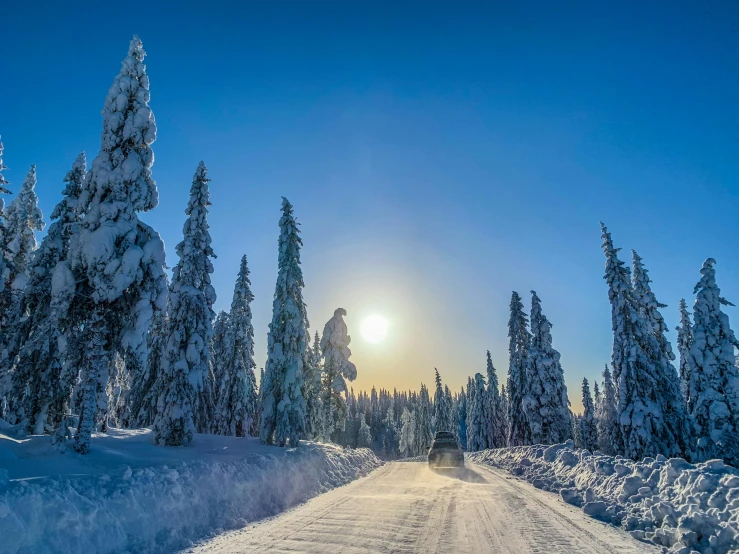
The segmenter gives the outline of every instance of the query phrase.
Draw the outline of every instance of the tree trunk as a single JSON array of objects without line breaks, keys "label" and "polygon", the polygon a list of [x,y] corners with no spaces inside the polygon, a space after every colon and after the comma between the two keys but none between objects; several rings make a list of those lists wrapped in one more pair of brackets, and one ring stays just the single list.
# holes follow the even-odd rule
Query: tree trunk
[{"label": "tree trunk", "polygon": [[84,455],[90,451],[91,435],[95,428],[98,414],[98,395],[99,377],[108,373],[109,354],[107,347],[107,328],[104,317],[106,304],[96,304],[86,323],[85,335],[87,351],[85,355],[85,365],[82,378],[83,396],[77,432],[75,438],[74,450]]}]

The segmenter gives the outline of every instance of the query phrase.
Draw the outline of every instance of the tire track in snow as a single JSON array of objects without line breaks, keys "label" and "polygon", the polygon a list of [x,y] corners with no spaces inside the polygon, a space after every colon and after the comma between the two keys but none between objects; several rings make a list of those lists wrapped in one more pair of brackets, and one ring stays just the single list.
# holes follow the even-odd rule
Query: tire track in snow
[{"label": "tire track in snow", "polygon": [[187,551],[194,554],[247,553],[267,552],[282,553],[304,552],[334,554],[383,553],[394,554],[464,552],[476,553],[545,554],[636,554],[659,551],[635,540],[625,533],[587,517],[551,494],[510,478],[494,469],[472,465],[466,469],[451,471],[432,471],[423,463],[389,463],[363,478],[319,496],[298,507],[245,529],[218,536]]}]

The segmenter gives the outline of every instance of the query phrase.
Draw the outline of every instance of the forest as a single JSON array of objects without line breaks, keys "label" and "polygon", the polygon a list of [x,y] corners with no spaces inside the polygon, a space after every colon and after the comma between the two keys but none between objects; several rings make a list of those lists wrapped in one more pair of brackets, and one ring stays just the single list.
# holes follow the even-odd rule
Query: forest
[{"label": "forest", "polygon": [[[528,314],[518,293],[511,293],[508,364],[505,382],[500,382],[488,351],[485,373],[476,373],[460,391],[449,390],[436,370],[433,391],[421,384],[419,391],[354,391],[348,384],[356,378],[344,310],[338,307],[320,334],[309,336],[300,255],[303,245],[293,205],[283,196],[277,250],[278,267],[266,363],[257,381],[248,260],[242,257],[229,312],[214,313],[215,292],[211,284],[214,252],[207,222],[210,208],[208,170],[203,161],[195,168],[181,241],[176,246],[177,261],[170,278],[166,270],[163,243],[157,231],[140,220],[139,214],[155,208],[160,200],[151,172],[156,129],[142,42],[135,36],[104,102],[100,150],[89,166],[82,152],[63,179],[62,199],[53,210],[48,230],[38,245],[34,234],[46,228],[35,191],[36,169],[32,166],[11,203],[0,211],[0,418],[30,434],[50,434],[61,449],[68,444],[83,455],[91,450],[93,433],[112,428],[152,427],[155,443],[163,447],[189,445],[201,434],[259,437],[264,444],[295,447],[303,440],[371,448],[384,459],[425,455],[437,430],[452,430],[467,451],[574,441],[576,447],[637,460],[660,455],[698,461],[720,458],[733,465],[739,464],[739,375],[733,350],[738,344],[722,306],[728,305],[716,283],[715,260],[709,257],[700,269],[692,315],[681,300],[676,356],[665,335],[666,327],[643,260],[634,251],[631,268],[624,265],[605,225],[601,225],[606,291],[612,308],[613,356],[598,380],[582,383],[583,414],[572,414],[559,353],[553,345],[550,322],[543,313],[541,300],[533,290]],[[0,173],[0,192],[9,195],[12,187]]]}]

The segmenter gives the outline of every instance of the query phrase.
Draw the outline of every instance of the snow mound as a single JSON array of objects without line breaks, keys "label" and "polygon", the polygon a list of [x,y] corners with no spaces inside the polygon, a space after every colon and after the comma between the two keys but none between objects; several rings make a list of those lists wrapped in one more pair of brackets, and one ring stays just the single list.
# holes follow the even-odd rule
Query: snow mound
[{"label": "snow mound", "polygon": [[467,455],[470,461],[501,468],[532,483],[537,488],[560,494],[565,502],[580,507],[587,515],[621,527],[637,539],[668,548],[670,552],[680,553],[727,554],[739,550],[739,470],[716,460],[695,464],[676,458],[646,458],[640,462],[575,449],[571,440],[563,444],[548,446],[539,445],[482,451]]},{"label": "snow mound", "polygon": [[329,445],[304,443],[297,450],[262,446],[256,439],[201,435],[196,435],[193,446],[185,448],[162,448],[154,446],[149,429],[130,431],[112,430],[106,435],[95,435],[90,455],[80,456],[70,450],[61,454],[51,444],[50,437],[34,436],[27,439],[13,439],[4,427],[0,436],[0,553],[49,552],[169,552],[181,549],[224,530],[242,527],[249,522],[276,514],[321,493],[349,482],[368,473],[382,464],[369,449],[351,450]]}]

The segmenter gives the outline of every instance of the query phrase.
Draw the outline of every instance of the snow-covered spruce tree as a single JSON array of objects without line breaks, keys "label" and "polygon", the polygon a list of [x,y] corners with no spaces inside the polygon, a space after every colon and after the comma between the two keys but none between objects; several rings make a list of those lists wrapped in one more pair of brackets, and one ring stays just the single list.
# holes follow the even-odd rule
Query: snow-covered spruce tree
[{"label": "snow-covered spruce tree", "polygon": [[129,410],[130,406],[128,395],[131,388],[130,377],[139,373],[127,371],[126,362],[119,352],[114,352],[110,366],[108,383],[101,383],[105,388],[107,398],[106,402],[109,408],[107,413],[101,415],[106,418],[104,424],[106,430],[108,425],[119,428],[128,427],[130,418]]},{"label": "snow-covered spruce tree", "polygon": [[261,418],[260,439],[263,443],[281,446],[297,446],[300,438],[305,433],[306,404],[303,394],[303,367],[307,342],[309,338],[307,331],[309,327],[302,292],[304,285],[300,262],[300,248],[302,244],[297,223],[294,218],[292,205],[283,196],[278,249],[278,275],[273,303],[273,315],[268,337],[268,357],[265,369],[264,384],[260,383],[260,389],[264,388]]},{"label": "snow-covered spruce tree", "polygon": [[445,430],[440,427],[444,424],[444,401],[443,388],[441,378],[437,368],[434,368],[435,374],[435,388],[433,402],[433,406],[432,429],[434,433],[440,430]]},{"label": "snow-covered spruce tree", "polygon": [[[370,397],[369,413],[367,419],[371,432],[372,436],[375,442],[381,431],[382,413],[380,407],[378,394],[376,388],[373,386],[371,390]],[[432,424],[431,419],[433,416],[433,412],[430,405],[430,399],[429,401],[429,427]]]},{"label": "snow-covered spruce tree", "polygon": [[648,275],[648,271],[644,266],[642,258],[638,255],[636,251],[632,250],[632,272],[634,297],[638,303],[643,315],[652,328],[653,332],[659,343],[660,349],[665,357],[671,361],[675,359],[671,346],[665,335],[668,329],[659,310],[668,306],[659,302],[651,289],[651,280]]},{"label": "snow-covered spruce tree", "polygon": [[[351,341],[346,324],[343,319],[347,311],[338,307],[331,318],[324,326],[320,347],[324,362],[322,394],[323,411],[323,433],[322,440],[329,442],[333,433],[338,430],[344,430],[346,412],[346,405],[342,395],[347,393],[346,379],[353,381],[357,375],[356,366],[348,360],[352,353],[348,346]],[[373,419],[380,418],[379,406],[375,405]]]},{"label": "snow-covered spruce tree", "polygon": [[607,363],[603,373],[603,384],[601,396],[596,411],[597,432],[598,440],[598,449],[605,454],[612,456],[616,454],[616,450],[614,446],[616,439],[616,430],[618,425],[617,404],[616,393],[611,374]]},{"label": "snow-covered spruce tree", "polygon": [[430,396],[426,386],[422,384],[419,393],[415,411],[414,412],[416,425],[414,435],[415,441],[415,449],[418,455],[427,453],[433,441],[432,424],[432,409]]},{"label": "snow-covered spruce tree", "polygon": [[523,446],[532,444],[531,431],[525,412],[524,399],[528,393],[528,375],[530,335],[527,329],[527,319],[520,296],[514,291],[510,302],[509,339],[508,404],[508,421],[509,427],[508,446]]},{"label": "snow-covered spruce tree", "polygon": [[416,428],[414,413],[409,411],[407,407],[405,407],[402,412],[399,445],[399,449],[402,456],[409,457],[415,455],[414,444],[415,446],[415,426]]},{"label": "snow-covered spruce tree", "polygon": [[475,386],[473,377],[468,377],[466,392],[466,401],[467,405],[465,425],[467,430],[467,440],[463,446],[467,451],[469,448],[469,430],[472,424],[472,417],[473,419],[472,409],[474,402]]},{"label": "snow-covered spruce tree", "polygon": [[[10,272],[9,254],[7,247],[5,213],[5,205],[4,200],[0,195],[0,351],[6,341],[5,332],[6,316],[9,307],[11,295],[6,285]],[[10,371],[9,364],[3,362],[0,354],[0,419],[7,418],[6,409],[7,397],[10,393]],[[7,169],[2,160],[4,145],[0,140],[0,194],[11,194],[11,191],[7,188],[9,184],[2,172]]]},{"label": "snow-covered spruce tree", "polygon": [[[34,189],[37,181],[36,166],[32,165],[18,193],[5,212],[5,253],[7,257],[7,280],[3,288],[3,311],[0,315],[0,325],[3,340],[1,357],[5,375],[11,373],[7,370],[13,362],[17,353],[17,343],[14,339],[18,332],[18,324],[26,318],[21,307],[21,297],[28,280],[28,268],[37,245],[34,231],[43,230],[44,225],[42,213],[38,206],[38,199]],[[10,421],[16,421],[15,410],[20,399],[12,397],[15,392],[12,383],[8,400]],[[5,388],[9,386],[4,378]]]},{"label": "snow-covered spruce tree", "polygon": [[488,430],[487,445],[488,448],[498,448],[506,446],[507,441],[505,422],[506,418],[502,412],[502,408],[500,398],[499,384],[496,370],[493,364],[490,351],[487,351],[487,379],[486,402],[487,432]]},{"label": "snow-covered spruce tree", "polygon": [[260,376],[259,381],[257,385],[257,404],[258,408],[257,415],[257,427],[261,432],[262,405],[263,407],[263,386],[265,382],[264,375],[264,368],[260,368]]},{"label": "snow-covered spruce tree", "polygon": [[213,324],[212,338],[210,348],[213,379],[215,384],[215,391],[218,392],[218,384],[222,383],[224,379],[224,360],[226,355],[225,351],[229,326],[229,316],[228,312],[222,310],[217,314]]},{"label": "snow-covered spruce tree", "polygon": [[663,415],[667,427],[672,428],[677,436],[680,450],[685,456],[689,457],[693,442],[691,438],[692,428],[681,389],[678,373],[672,363],[675,358],[670,344],[665,335],[668,328],[659,310],[667,306],[658,302],[651,288],[649,276],[640,256],[632,249],[633,263],[633,288],[635,298],[640,308],[642,317],[651,328],[655,341],[646,341],[646,348],[651,355],[663,369],[659,374],[660,380],[659,387],[662,392],[663,400]]},{"label": "snow-covered spruce tree", "polygon": [[[343,446],[356,447],[360,424],[360,418],[364,418],[364,412],[360,413],[357,398],[354,393],[353,388],[351,388],[346,398],[347,404],[347,419],[344,432],[337,434],[341,440],[337,443]],[[320,352],[320,340],[319,342],[319,354]]]},{"label": "snow-covered spruce tree", "polygon": [[614,334],[612,358],[613,376],[618,400],[617,411],[619,424],[615,431],[615,453],[634,459],[661,454],[671,457],[685,455],[684,448],[687,439],[683,425],[684,421],[675,409],[675,403],[680,402],[666,377],[668,369],[651,325],[646,319],[634,294],[629,271],[619,259],[610,235],[605,226],[601,223],[604,254],[606,258],[605,279],[609,288],[609,298],[612,309],[612,326]]},{"label": "snow-covered spruce tree", "polygon": [[229,321],[229,313],[224,310],[220,310],[217,314],[213,324],[213,334],[211,352],[215,357],[216,353],[222,355],[225,351],[226,336],[228,331]]},{"label": "snow-covered spruce tree", "polygon": [[531,291],[532,297],[530,326],[531,330],[531,339],[529,349],[529,361],[526,380],[527,393],[523,399],[523,406],[531,434],[531,441],[535,444],[559,444],[571,438],[571,429],[569,411],[569,401],[559,352],[552,347],[551,324],[541,310],[541,302],[535,291]]},{"label": "snow-covered spruce tree", "polygon": [[180,446],[190,444],[195,432],[205,433],[211,430],[214,418],[214,397],[210,347],[212,336],[212,324],[215,314],[212,307],[217,297],[209,279],[213,269],[211,258],[216,257],[212,249],[208,223],[209,189],[206,165],[201,161],[194,174],[189,201],[185,212],[188,217],[183,227],[183,239],[175,248],[180,261],[174,268],[169,294],[167,312],[168,316],[167,339],[160,376],[162,380],[161,393],[154,425],[154,442],[161,446]]},{"label": "snow-covered spruce tree", "polygon": [[453,433],[455,429],[456,411],[456,407],[455,403],[454,398],[451,391],[447,385],[444,386],[445,415],[445,419],[448,423],[448,430]]},{"label": "snow-covered spruce tree", "polygon": [[[7,278],[7,271],[9,271],[7,264],[7,254],[6,247],[7,243],[6,234],[5,208],[4,199],[0,196],[0,292],[4,289]],[[4,166],[2,158],[4,150],[4,145],[0,140],[0,194],[12,194],[8,187],[10,183],[4,176],[2,172],[8,168]]]},{"label": "snow-covered spruce tree", "polygon": [[582,448],[593,451],[597,449],[598,443],[597,425],[596,421],[595,408],[592,399],[588,380],[584,377],[582,385],[582,399],[584,410],[583,415],[580,421],[581,429]]},{"label": "snow-covered spruce tree", "polygon": [[467,396],[463,386],[457,400],[456,408],[457,428],[456,436],[459,444],[465,450],[467,446]]},{"label": "snow-covered spruce tree", "polygon": [[315,332],[313,347],[307,346],[307,360],[304,367],[304,386],[307,412],[306,419],[306,436],[311,439],[315,439],[324,435],[324,416],[322,396],[323,359],[320,344],[321,344],[318,332]]},{"label": "snow-covered spruce tree", "polygon": [[364,418],[362,418],[360,424],[357,443],[357,448],[372,448],[372,437],[370,432],[370,428],[367,424]]},{"label": "snow-covered spruce tree", "polygon": [[68,403],[76,375],[70,368],[63,370],[68,322],[68,310],[72,300],[73,284],[66,281],[72,277],[66,262],[70,239],[79,223],[78,201],[86,173],[86,156],[81,152],[64,179],[63,197],[51,214],[52,223],[39,248],[34,252],[28,268],[28,282],[20,297],[20,311],[23,315],[11,327],[13,359],[12,388],[11,396],[15,401],[15,416],[18,421],[24,421],[27,433],[41,434],[55,430],[69,410]]},{"label": "snow-covered spruce tree", "polygon": [[679,375],[681,390],[686,405],[689,413],[691,413],[693,408],[693,403],[690,397],[690,376],[691,372],[690,359],[690,352],[693,341],[693,336],[692,325],[685,299],[681,299],[679,305],[680,319],[680,323],[677,329],[677,346],[680,357],[679,368]]},{"label": "snow-covered spruce tree", "polygon": [[510,427],[508,418],[509,408],[508,395],[506,387],[504,384],[501,384],[500,396],[501,416],[503,420],[502,426],[503,426],[505,441],[503,444],[504,447],[508,445],[507,440],[509,433],[509,429]]},{"label": "snow-covered spruce tree", "polygon": [[452,422],[450,418],[450,413],[446,396],[442,387],[442,382],[438,371],[435,367],[435,381],[434,406],[434,410],[433,425],[435,432],[442,431],[452,431]]},{"label": "snow-covered spruce tree", "polygon": [[168,338],[167,332],[169,325],[166,310],[155,310],[147,336],[147,346],[148,352],[145,367],[139,379],[133,383],[129,397],[131,418],[129,424],[133,427],[148,427],[154,423],[157,413],[158,400],[166,383],[160,376]]},{"label": "snow-covered spruce tree", "polygon": [[258,402],[256,386],[254,355],[254,334],[252,320],[251,303],[254,297],[250,289],[249,271],[246,256],[243,256],[235,286],[225,341],[224,369],[221,383],[215,383],[218,394],[217,404],[218,408],[214,431],[218,434],[242,437],[247,436],[257,436]]},{"label": "snow-covered spruce tree", "polygon": [[488,421],[486,417],[485,408],[487,393],[486,395],[485,380],[481,373],[476,373],[474,379],[472,400],[468,407],[470,415],[467,431],[467,450],[471,452],[479,451],[488,448],[487,437],[488,439]]},{"label": "snow-covered spruce tree", "polygon": [[579,449],[583,448],[582,421],[582,417],[571,412],[570,414],[572,430],[573,440],[575,448]]},{"label": "snow-covered spruce tree", "polygon": [[81,372],[83,401],[75,442],[75,450],[88,453],[99,407],[98,396],[99,382],[106,381],[112,350],[125,350],[146,356],[146,333],[155,309],[162,309],[166,298],[166,283],[164,269],[164,245],[158,234],[138,219],[138,212],[151,210],[158,202],[157,190],[150,171],[153,160],[151,146],[157,134],[152,111],[149,107],[149,82],[143,62],[145,54],[139,37],[133,37],[120,72],[108,92],[102,113],[103,127],[101,149],[88,172],[80,199],[81,205],[88,206],[77,233],[71,238],[69,255],[74,275],[74,314],[84,314],[84,322],[77,322],[81,335],[74,337],[75,342],[84,346]]},{"label": "snow-covered spruce tree", "polygon": [[36,166],[32,165],[18,193],[8,207],[5,213],[6,218],[7,240],[6,247],[10,265],[10,271],[6,285],[9,289],[12,297],[10,312],[6,315],[12,319],[18,317],[20,295],[25,287],[28,279],[28,267],[37,244],[34,232],[43,230],[45,226],[42,213],[38,205],[38,198],[35,191],[37,181],[36,172]]},{"label": "snow-covered spruce tree", "polygon": [[701,461],[719,457],[731,465],[739,466],[739,371],[734,362],[734,347],[739,347],[737,340],[730,326],[728,317],[721,309],[721,305],[733,306],[721,294],[715,278],[714,259],[709,258],[702,264],[701,277],[694,290],[696,297],[693,313],[693,341],[690,350],[690,363],[691,369],[689,394],[697,439],[696,458]]},{"label": "snow-covered spruce tree", "polygon": [[[7,296],[2,296],[6,289],[6,281],[8,280],[11,269],[9,259],[10,254],[7,249],[7,232],[5,214],[5,206],[4,199],[0,196],[0,314],[5,314],[7,310]],[[0,195],[12,194],[8,187],[10,183],[3,175],[3,171],[8,168],[4,165],[2,159],[4,148],[3,144],[0,140]],[[2,322],[5,315],[0,315],[0,325]],[[4,342],[0,336],[0,345]]]},{"label": "snow-covered spruce tree", "polygon": [[598,381],[594,381],[593,386],[593,402],[596,413],[597,414],[599,404],[601,396],[601,393],[600,388],[597,382]]},{"label": "snow-covered spruce tree", "polygon": [[393,459],[397,457],[399,452],[398,447],[399,436],[397,424],[394,417],[394,400],[391,398],[391,403],[383,420],[382,445],[382,453],[385,458]]}]

